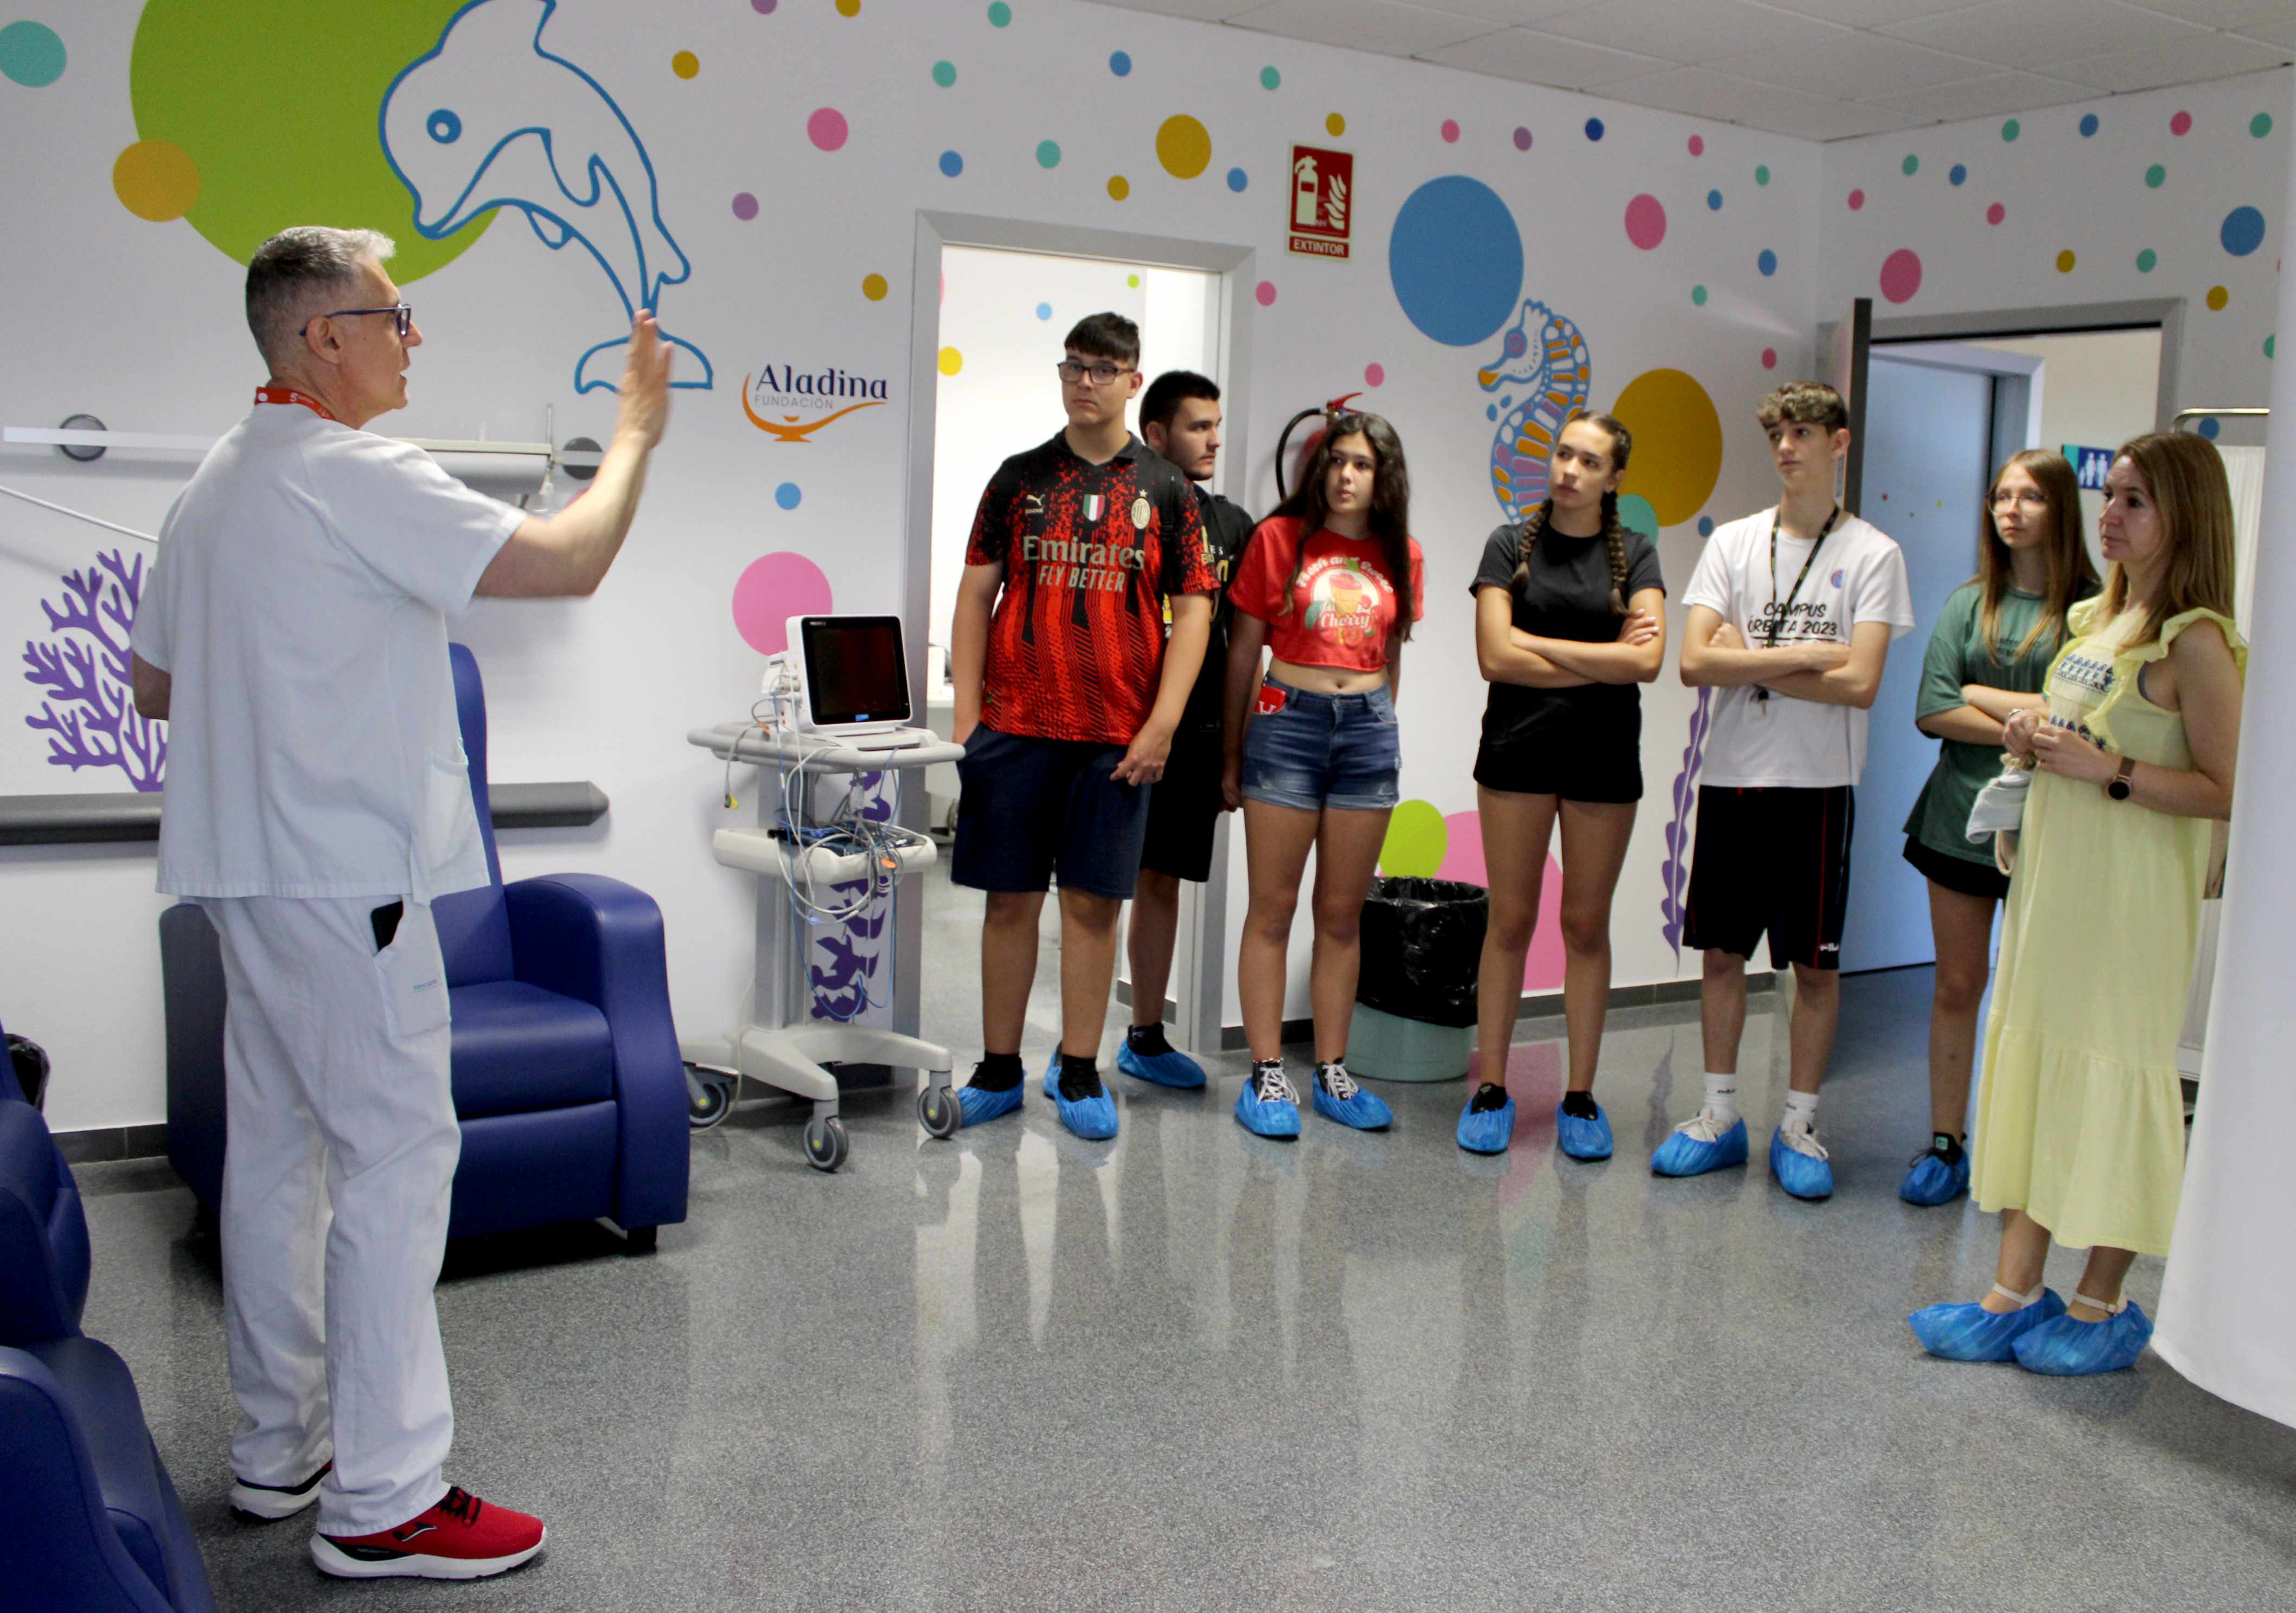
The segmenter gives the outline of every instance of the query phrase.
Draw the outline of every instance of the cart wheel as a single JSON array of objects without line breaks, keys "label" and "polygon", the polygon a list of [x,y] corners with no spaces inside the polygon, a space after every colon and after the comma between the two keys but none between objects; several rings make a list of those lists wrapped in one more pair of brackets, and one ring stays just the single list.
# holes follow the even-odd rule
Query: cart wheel
[{"label": "cart wheel", "polygon": [[735,1079],[720,1072],[688,1065],[689,1126],[693,1131],[709,1130],[721,1123],[731,1111],[736,1088]]},{"label": "cart wheel", "polygon": [[832,1116],[809,1121],[803,1131],[803,1144],[807,1163],[824,1173],[835,1171],[846,1159],[849,1149],[847,1135],[840,1120]]},{"label": "cart wheel", "polygon": [[946,1139],[955,1134],[962,1125],[962,1111],[953,1091],[947,1087],[929,1086],[919,1093],[918,1105],[921,1122],[928,1134],[935,1138]]}]

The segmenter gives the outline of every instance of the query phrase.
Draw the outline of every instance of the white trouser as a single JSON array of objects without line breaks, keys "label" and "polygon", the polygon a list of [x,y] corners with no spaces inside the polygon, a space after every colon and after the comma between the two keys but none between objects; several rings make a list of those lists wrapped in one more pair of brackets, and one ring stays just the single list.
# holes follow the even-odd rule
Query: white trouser
[{"label": "white trouser", "polygon": [[319,1528],[329,1535],[363,1535],[397,1527],[438,1502],[454,1423],[433,1293],[443,1255],[460,1135],[450,1093],[447,990],[430,907],[408,901],[391,946],[378,954],[371,915],[378,899],[248,897],[202,901],[219,937],[229,995],[225,1041],[228,1134],[220,1224],[229,1366],[243,1418],[230,1451],[239,1478],[260,1486],[299,1485],[332,1456],[335,1467],[320,1489]]}]

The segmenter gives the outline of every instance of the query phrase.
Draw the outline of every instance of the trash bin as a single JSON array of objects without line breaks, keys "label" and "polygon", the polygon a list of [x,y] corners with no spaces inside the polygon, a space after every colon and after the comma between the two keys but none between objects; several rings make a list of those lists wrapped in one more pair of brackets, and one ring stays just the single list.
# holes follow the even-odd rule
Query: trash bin
[{"label": "trash bin", "polygon": [[1460,881],[1406,877],[1375,880],[1363,913],[1357,1013],[1348,1054],[1353,1072],[1382,1079],[1431,1081],[1457,1078],[1466,1074],[1477,1017],[1477,978],[1488,916],[1488,893],[1484,887]]}]

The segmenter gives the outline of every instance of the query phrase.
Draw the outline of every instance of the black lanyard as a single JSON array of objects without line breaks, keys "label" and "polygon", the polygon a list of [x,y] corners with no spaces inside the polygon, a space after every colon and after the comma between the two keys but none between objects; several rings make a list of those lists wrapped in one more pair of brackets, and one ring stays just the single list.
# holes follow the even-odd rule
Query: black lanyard
[{"label": "black lanyard", "polygon": [[[1776,549],[1783,512],[1783,504],[1775,512],[1769,541],[1771,585],[1771,618],[1763,647],[1775,649],[1784,623],[1793,608],[1824,542],[1842,512],[1837,503],[1815,540],[1787,596],[1783,610],[1778,606],[1776,589]],[[1767,687],[1757,685],[1754,693],[1758,701],[1767,701],[1771,692]]]}]

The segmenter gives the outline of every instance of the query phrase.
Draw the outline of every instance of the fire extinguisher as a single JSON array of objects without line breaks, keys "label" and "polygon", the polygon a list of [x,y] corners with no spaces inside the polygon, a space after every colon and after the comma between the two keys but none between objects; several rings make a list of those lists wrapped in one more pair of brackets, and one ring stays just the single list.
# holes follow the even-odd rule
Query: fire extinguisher
[{"label": "fire extinguisher", "polygon": [[[1323,405],[1303,409],[1293,415],[1280,433],[1275,452],[1275,476],[1280,503],[1290,497],[1291,490],[1287,484],[1288,445],[1292,433],[1302,422],[1316,419],[1328,420],[1332,416],[1347,412],[1347,405],[1360,392],[1350,392],[1330,400]],[[1303,446],[1303,454],[1311,454],[1321,436],[1319,432],[1308,438]]]}]

